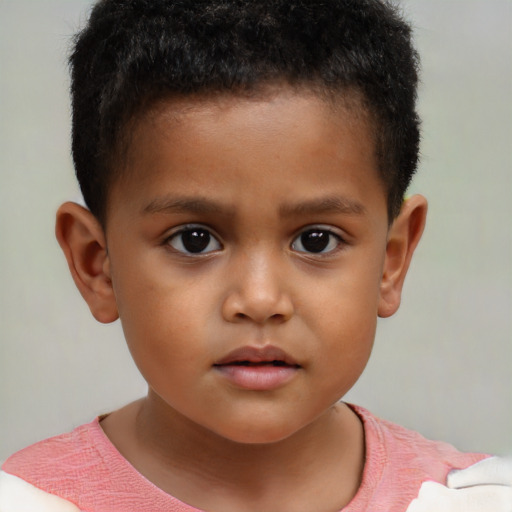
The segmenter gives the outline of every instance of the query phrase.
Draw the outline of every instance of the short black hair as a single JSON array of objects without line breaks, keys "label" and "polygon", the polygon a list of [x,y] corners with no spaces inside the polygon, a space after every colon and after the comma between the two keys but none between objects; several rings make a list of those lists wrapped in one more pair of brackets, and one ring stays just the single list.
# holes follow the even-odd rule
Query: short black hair
[{"label": "short black hair", "polygon": [[330,95],[342,96],[352,89],[362,96],[364,105],[373,121],[379,170],[387,191],[388,216],[391,221],[398,213],[406,190],[417,167],[419,147],[419,122],[416,106],[419,60],[412,43],[411,29],[400,14],[398,7],[385,0],[100,0],[93,7],[87,25],[76,35],[70,59],[72,106],[72,149],[76,173],[86,204],[101,223],[105,222],[108,190],[119,171],[115,157],[123,132],[135,115],[153,102],[168,95],[185,96],[222,93],[243,94],[274,82],[310,88]]}]

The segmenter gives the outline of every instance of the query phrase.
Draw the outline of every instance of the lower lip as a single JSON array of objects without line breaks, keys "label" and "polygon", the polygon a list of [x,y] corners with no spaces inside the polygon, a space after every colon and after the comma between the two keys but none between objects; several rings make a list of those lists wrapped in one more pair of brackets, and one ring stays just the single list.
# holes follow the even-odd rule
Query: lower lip
[{"label": "lower lip", "polygon": [[287,366],[255,365],[251,366],[233,365],[226,365],[214,366],[223,376],[238,387],[251,390],[263,391],[267,391],[279,388],[291,380],[296,374],[299,368],[294,366]]}]

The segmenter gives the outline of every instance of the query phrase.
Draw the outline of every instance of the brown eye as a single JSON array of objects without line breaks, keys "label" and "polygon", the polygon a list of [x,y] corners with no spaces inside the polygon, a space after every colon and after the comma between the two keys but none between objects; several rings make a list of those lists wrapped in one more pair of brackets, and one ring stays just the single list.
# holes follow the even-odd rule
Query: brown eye
[{"label": "brown eye", "polygon": [[169,245],[178,251],[187,254],[203,254],[215,251],[220,250],[221,246],[219,242],[208,229],[201,227],[192,227],[188,228],[185,228],[173,235],[168,241]]},{"label": "brown eye", "polygon": [[316,228],[311,228],[301,233],[293,242],[291,246],[293,250],[300,252],[311,253],[327,253],[335,250],[342,242],[342,238],[328,229]]}]

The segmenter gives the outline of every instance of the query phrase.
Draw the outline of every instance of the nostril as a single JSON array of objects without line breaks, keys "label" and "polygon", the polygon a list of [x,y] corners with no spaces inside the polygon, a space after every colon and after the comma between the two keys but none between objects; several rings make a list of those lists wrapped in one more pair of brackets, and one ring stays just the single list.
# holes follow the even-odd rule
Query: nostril
[{"label": "nostril", "polygon": [[285,322],[287,319],[287,315],[280,313],[276,313],[269,318],[269,320],[274,322],[277,323]]},{"label": "nostril", "polygon": [[271,322],[280,323],[286,321],[286,315],[280,313],[276,313],[271,315],[267,317],[257,318],[257,315],[252,315],[246,314],[242,312],[237,312],[233,317],[240,321],[252,320],[258,322]]}]

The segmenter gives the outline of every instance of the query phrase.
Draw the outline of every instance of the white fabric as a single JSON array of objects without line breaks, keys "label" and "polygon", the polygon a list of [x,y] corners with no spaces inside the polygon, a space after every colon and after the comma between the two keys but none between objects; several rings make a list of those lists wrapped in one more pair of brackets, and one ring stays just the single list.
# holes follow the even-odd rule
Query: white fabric
[{"label": "white fabric", "polygon": [[410,504],[406,512],[512,512],[512,458],[491,457],[462,470],[454,470],[448,475],[447,486],[429,481],[422,484],[418,497]]},{"label": "white fabric", "polygon": [[4,472],[0,470],[0,512],[80,512],[80,509],[68,501],[54,495],[45,492],[17,477]]},{"label": "white fabric", "polygon": [[463,488],[478,485],[492,484],[512,487],[512,457],[492,457],[483,460],[463,470],[454,470],[448,475],[447,484],[448,488]]}]

